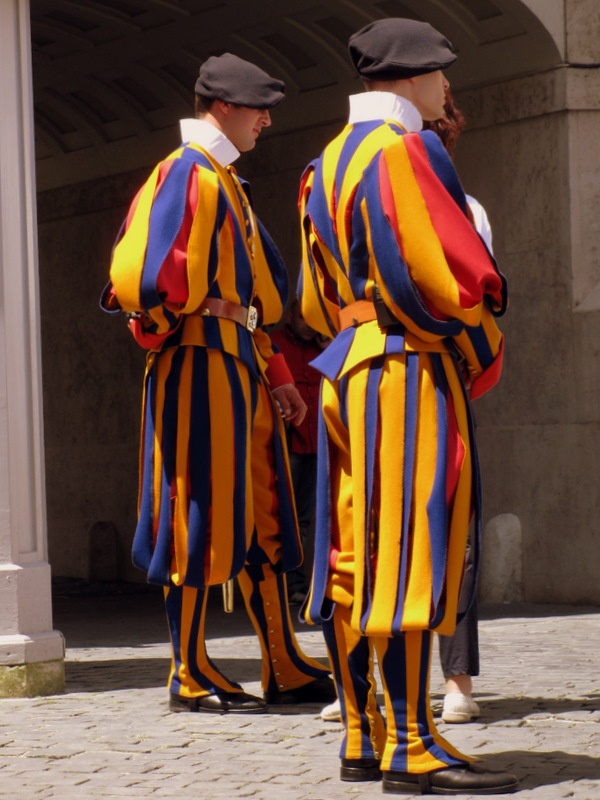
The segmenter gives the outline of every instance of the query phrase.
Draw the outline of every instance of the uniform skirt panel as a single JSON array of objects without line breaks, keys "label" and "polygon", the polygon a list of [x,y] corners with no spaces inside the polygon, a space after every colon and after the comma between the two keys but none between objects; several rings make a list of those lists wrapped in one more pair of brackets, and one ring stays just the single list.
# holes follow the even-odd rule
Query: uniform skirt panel
[{"label": "uniform skirt panel", "polygon": [[433,629],[450,635],[455,627],[469,521],[474,509],[479,532],[479,479],[469,402],[454,358],[450,353],[408,352],[383,355],[361,363],[337,380],[323,379],[321,406],[322,415],[319,446],[321,455],[317,508],[317,523],[313,583],[306,613],[311,622],[329,618],[335,602],[352,609],[352,629],[370,636],[393,636],[405,631]]},{"label": "uniform skirt panel", "polygon": [[284,572],[296,566],[301,559],[287,454],[283,443],[284,427],[263,378],[257,381],[242,362],[226,352],[195,346],[183,346],[149,353],[145,381],[140,458],[139,517],[133,548],[134,564],[147,571],[149,582],[200,587],[224,582],[239,573],[245,563],[269,563]]}]

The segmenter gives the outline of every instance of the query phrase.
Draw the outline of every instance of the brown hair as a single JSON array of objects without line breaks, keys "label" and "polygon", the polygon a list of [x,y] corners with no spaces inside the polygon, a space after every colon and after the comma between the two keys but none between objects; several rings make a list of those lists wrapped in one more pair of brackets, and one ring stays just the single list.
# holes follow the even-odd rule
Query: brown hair
[{"label": "brown hair", "polygon": [[446,88],[446,95],[444,107],[444,117],[433,121],[424,121],[422,128],[432,130],[438,135],[451,158],[454,152],[457,140],[465,124],[465,120],[463,115],[456,107],[450,90]]},{"label": "brown hair", "polygon": [[207,98],[195,93],[195,104],[194,109],[196,118],[200,118],[209,113],[215,101],[215,98]]}]

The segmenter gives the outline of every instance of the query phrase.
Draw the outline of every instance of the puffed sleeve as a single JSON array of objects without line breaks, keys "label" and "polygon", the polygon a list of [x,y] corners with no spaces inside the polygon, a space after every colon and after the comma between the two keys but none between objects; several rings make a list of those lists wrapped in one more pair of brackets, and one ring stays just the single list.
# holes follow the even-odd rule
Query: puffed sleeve
[{"label": "puffed sleeve", "polygon": [[215,277],[218,263],[218,232],[221,224],[217,175],[193,161],[171,158],[160,163],[134,199],[113,253],[110,271],[111,297],[124,311],[140,313],[144,330],[154,336],[165,336],[176,327],[182,314],[199,307]]}]

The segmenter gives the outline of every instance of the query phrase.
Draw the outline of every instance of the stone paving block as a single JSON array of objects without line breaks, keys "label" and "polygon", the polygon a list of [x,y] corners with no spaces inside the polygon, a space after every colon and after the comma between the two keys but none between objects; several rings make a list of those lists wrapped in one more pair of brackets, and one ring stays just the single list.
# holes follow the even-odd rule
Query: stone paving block
[{"label": "stone paving block", "polygon": [[[85,800],[167,797],[219,800],[246,796],[267,800],[371,800],[382,793],[378,785],[340,782],[338,753],[342,736],[341,725],[321,722],[316,709],[278,709],[278,713],[248,716],[168,713],[166,684],[169,650],[161,608],[154,629],[148,628],[149,644],[131,645],[131,632],[136,632],[135,603],[127,620],[118,600],[113,607],[120,632],[112,645],[106,632],[100,647],[91,646],[90,631],[94,627],[84,606],[71,614],[71,631],[67,630],[67,661],[74,671],[67,670],[67,694],[55,697],[0,701],[0,797],[19,798],[24,785],[33,793],[22,800],[79,800],[78,781],[86,780]],[[600,733],[600,685],[589,642],[597,640],[599,609],[531,608],[502,610],[502,616],[480,620],[482,676],[475,680],[475,696],[482,706],[482,719],[466,725],[440,725],[440,731],[463,751],[483,756],[495,767],[512,769],[523,779],[519,800],[557,800],[564,797],[586,800],[600,799]],[[209,642],[209,649],[249,691],[260,694],[260,670],[258,641],[235,615],[215,621],[218,637]],[[320,631],[298,632],[304,650],[324,660],[325,650]],[[435,652],[432,667],[433,708],[440,712],[444,681]],[[223,630],[233,627],[232,636],[223,636]],[[570,663],[562,663],[568,647]],[[77,648],[77,636],[86,646]]]}]

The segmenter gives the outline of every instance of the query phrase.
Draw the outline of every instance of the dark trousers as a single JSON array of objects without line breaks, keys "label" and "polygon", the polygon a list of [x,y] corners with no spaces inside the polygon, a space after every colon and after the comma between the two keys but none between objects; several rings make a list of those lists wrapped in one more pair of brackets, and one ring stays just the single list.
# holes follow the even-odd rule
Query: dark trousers
[{"label": "dark trousers", "polygon": [[[477,604],[475,598],[465,617],[458,624],[454,634],[450,636],[439,635],[439,644],[440,660],[443,673],[445,679],[458,675],[478,676],[480,669],[478,635],[478,623]],[[471,548],[468,544],[466,556],[466,569],[458,605],[459,614],[463,612],[472,593],[474,580],[474,570],[472,560]]]},{"label": "dark trousers", "polygon": [[317,455],[310,453],[306,454],[290,453],[290,466],[301,542],[305,560],[303,565],[287,573],[287,584],[289,596],[296,592],[306,592],[308,588],[307,583],[312,572],[312,565],[306,562],[307,546],[315,512],[316,502],[316,485]]}]

